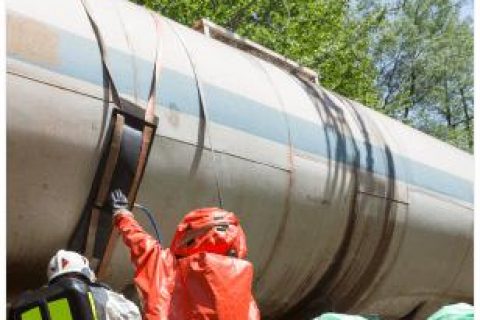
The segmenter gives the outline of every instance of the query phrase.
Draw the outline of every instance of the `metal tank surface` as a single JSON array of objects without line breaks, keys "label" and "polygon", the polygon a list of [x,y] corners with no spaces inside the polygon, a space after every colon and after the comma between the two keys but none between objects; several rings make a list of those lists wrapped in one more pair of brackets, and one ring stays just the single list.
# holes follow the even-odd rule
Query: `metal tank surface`
[{"label": "metal tank surface", "polygon": [[[304,81],[269,63],[160,16],[156,28],[154,13],[125,1],[89,1],[91,13],[102,34],[112,79],[122,97],[141,107],[145,107],[149,92],[156,50],[159,50],[159,77],[157,83],[157,114],[160,122],[137,200],[154,211],[167,244],[179,220],[187,212],[197,207],[218,206],[218,185],[225,209],[238,213],[247,235],[250,259],[255,267],[255,295],[265,319],[309,319],[325,310],[378,315],[394,319],[409,315],[422,319],[442,305],[456,301],[473,302],[473,156],[316,85]],[[66,246],[81,213],[93,180],[113,104],[104,90],[104,77],[97,39],[80,0],[45,1],[7,0],[7,286],[9,300],[25,289],[43,285],[47,261],[57,250]],[[125,246],[118,244],[115,250],[106,281],[120,291],[131,285],[133,272]],[[201,91],[207,120],[203,120],[198,87]],[[137,215],[148,230],[153,230],[142,215]]]}]

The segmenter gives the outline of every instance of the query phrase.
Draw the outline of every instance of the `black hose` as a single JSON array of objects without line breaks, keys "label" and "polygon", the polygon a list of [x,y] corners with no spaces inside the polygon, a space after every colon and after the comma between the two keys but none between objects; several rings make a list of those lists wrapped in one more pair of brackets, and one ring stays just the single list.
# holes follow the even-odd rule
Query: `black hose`
[{"label": "black hose", "polygon": [[158,226],[150,210],[146,207],[137,203],[134,203],[134,207],[139,209],[146,214],[148,218],[154,229],[158,242],[162,245],[163,242],[162,239],[161,235],[159,231]]}]

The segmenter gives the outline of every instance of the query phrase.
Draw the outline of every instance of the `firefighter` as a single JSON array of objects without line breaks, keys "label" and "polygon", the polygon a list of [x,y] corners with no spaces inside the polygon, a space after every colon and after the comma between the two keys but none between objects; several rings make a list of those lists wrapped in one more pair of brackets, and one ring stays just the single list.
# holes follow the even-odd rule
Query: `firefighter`
[{"label": "firefighter", "polygon": [[74,251],[59,250],[51,259],[47,269],[48,284],[36,290],[24,292],[13,305],[9,318],[15,320],[19,319],[40,320],[44,319],[57,320],[73,319],[92,320],[110,320],[125,319],[140,320],[141,316],[137,306],[122,295],[111,290],[107,285],[97,282],[94,272],[90,269],[88,259]]},{"label": "firefighter", "polygon": [[247,253],[246,239],[238,220],[234,214],[217,208],[206,208],[195,210],[187,214],[178,225],[170,247],[162,248],[161,244],[141,228],[128,208],[128,200],[119,189],[111,193],[111,203],[114,215],[114,222],[131,254],[131,260],[135,268],[134,281],[140,293],[143,302],[144,318],[148,320],[206,319],[231,320],[247,320],[260,319],[260,314],[251,292],[253,275],[253,265],[244,259]]}]

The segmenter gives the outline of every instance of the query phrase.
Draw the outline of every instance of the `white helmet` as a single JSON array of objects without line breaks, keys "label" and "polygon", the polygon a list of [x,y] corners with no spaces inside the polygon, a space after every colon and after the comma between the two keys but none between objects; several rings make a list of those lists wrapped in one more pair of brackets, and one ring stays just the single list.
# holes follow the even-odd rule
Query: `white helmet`
[{"label": "white helmet", "polygon": [[61,275],[69,273],[74,273],[79,274],[84,276],[92,282],[96,280],[94,272],[90,268],[88,259],[81,255],[73,251],[59,250],[51,259],[48,266],[47,273],[48,280],[49,282]]}]

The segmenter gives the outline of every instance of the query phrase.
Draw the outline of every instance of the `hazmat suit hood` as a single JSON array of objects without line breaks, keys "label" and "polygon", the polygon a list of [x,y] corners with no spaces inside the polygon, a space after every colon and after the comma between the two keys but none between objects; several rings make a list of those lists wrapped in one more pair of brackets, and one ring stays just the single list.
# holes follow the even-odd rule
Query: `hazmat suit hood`
[{"label": "hazmat suit hood", "polygon": [[247,254],[246,238],[237,218],[234,213],[213,207],[194,210],[185,215],[181,222],[178,225],[170,247],[171,252],[178,257],[185,257],[201,252],[212,253],[231,256],[243,259]]}]

